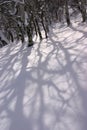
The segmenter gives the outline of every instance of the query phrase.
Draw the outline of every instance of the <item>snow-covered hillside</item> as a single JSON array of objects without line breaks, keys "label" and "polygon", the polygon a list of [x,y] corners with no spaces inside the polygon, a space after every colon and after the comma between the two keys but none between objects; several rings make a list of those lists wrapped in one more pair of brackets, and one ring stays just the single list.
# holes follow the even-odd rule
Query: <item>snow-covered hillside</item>
[{"label": "snow-covered hillside", "polygon": [[43,39],[43,41],[39,43],[38,39],[35,39],[35,43],[33,47],[29,48],[25,46],[21,46],[21,43],[13,45],[9,45],[0,49],[0,130],[87,130],[87,25],[82,23],[76,22],[71,27],[67,27],[64,25],[55,24],[50,30],[49,37],[48,39]]}]

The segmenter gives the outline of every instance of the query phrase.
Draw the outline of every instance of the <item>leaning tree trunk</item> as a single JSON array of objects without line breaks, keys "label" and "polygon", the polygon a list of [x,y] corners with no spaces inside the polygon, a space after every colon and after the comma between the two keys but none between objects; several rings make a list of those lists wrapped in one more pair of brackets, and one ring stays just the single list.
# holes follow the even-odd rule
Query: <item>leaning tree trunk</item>
[{"label": "leaning tree trunk", "polygon": [[37,19],[35,17],[35,20],[38,32],[40,39],[41,41],[42,39],[42,35],[40,29],[40,27]]}]

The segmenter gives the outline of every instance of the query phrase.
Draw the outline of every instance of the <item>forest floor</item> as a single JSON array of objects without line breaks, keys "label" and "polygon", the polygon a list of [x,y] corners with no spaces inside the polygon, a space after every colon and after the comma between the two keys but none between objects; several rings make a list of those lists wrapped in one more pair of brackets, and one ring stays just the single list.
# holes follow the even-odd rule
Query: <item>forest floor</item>
[{"label": "forest floor", "polygon": [[50,28],[49,37],[48,39],[43,39],[41,43],[37,38],[34,38],[35,42],[34,47],[27,48],[24,44],[24,46],[20,43],[10,44],[0,49],[0,130],[87,130],[87,24],[76,21],[69,27],[68,26],[56,23]]}]

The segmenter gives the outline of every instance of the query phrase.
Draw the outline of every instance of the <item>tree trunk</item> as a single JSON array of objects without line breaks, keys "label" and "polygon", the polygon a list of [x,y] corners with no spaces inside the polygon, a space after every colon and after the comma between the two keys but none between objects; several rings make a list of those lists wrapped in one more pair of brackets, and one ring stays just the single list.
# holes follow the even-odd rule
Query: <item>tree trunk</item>
[{"label": "tree trunk", "polygon": [[70,19],[68,6],[68,0],[65,0],[65,14],[66,20],[68,27],[70,24]]},{"label": "tree trunk", "polygon": [[85,0],[81,0],[81,11],[83,22],[87,21],[86,20],[86,11],[85,4]]}]

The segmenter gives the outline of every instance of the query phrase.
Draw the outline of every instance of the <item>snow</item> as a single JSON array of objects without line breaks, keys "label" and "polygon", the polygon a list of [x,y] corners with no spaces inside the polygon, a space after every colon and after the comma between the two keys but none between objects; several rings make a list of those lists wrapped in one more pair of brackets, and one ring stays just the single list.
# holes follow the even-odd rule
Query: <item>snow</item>
[{"label": "snow", "polygon": [[0,49],[0,130],[87,130],[87,27],[86,23],[82,24],[75,22],[70,27],[66,27],[66,25],[62,26],[61,24],[56,24],[50,29],[49,38],[45,39],[41,42],[35,38],[35,43],[33,47],[29,48],[21,45],[21,43],[16,44],[12,44]]}]

